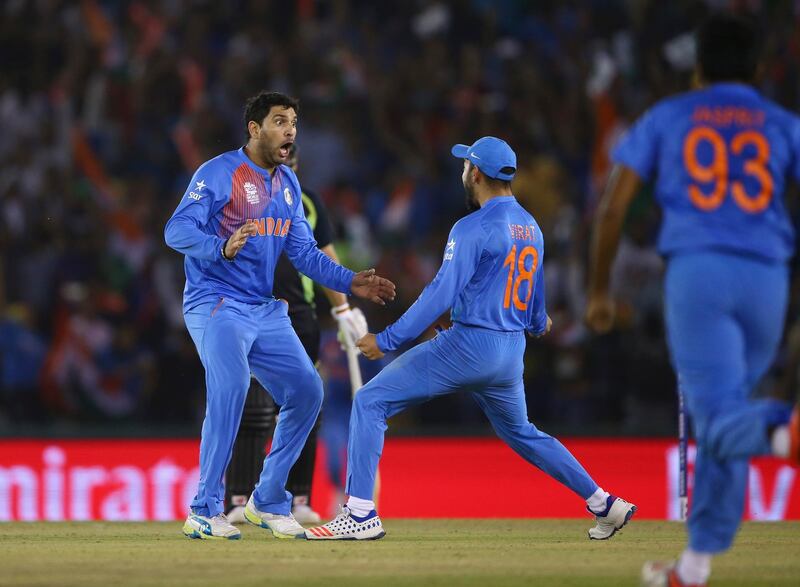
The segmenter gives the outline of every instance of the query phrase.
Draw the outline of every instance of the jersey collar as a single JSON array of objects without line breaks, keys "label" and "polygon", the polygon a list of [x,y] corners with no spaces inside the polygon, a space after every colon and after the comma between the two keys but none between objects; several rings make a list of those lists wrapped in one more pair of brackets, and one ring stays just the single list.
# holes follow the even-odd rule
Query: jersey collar
[{"label": "jersey collar", "polygon": [[497,196],[492,198],[485,202],[481,208],[482,210],[503,202],[509,202],[516,201],[515,196],[512,195],[508,196]]},{"label": "jersey collar", "polygon": [[[257,171],[264,173],[268,177],[272,177],[273,174],[269,170],[258,165],[253,162],[244,150],[244,145],[238,149],[238,153],[241,159],[251,167]],[[281,165],[276,165],[274,172],[277,172]]]},{"label": "jersey collar", "polygon": [[709,84],[706,88],[713,89],[717,89],[722,90],[727,93],[749,94],[756,95],[760,92],[755,87],[749,84],[742,82],[716,82],[718,83]]}]

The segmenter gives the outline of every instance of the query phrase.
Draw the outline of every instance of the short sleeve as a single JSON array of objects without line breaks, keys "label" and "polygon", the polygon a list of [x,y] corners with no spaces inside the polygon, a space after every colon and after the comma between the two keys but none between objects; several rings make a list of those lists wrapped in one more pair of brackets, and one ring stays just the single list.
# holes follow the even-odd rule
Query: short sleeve
[{"label": "short sleeve", "polygon": [[623,134],[612,150],[611,158],[614,163],[623,165],[636,172],[639,177],[645,180],[651,179],[656,166],[659,136],[657,128],[658,110],[651,109],[638,119],[628,131]]}]

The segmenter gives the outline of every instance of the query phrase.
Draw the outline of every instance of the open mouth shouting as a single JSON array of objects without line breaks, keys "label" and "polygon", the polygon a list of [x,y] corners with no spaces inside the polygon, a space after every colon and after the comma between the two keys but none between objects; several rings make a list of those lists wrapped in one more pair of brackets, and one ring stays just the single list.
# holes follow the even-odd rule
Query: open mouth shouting
[{"label": "open mouth shouting", "polygon": [[279,147],[279,155],[282,160],[286,160],[289,156],[291,148],[293,144],[293,141],[288,141]]}]

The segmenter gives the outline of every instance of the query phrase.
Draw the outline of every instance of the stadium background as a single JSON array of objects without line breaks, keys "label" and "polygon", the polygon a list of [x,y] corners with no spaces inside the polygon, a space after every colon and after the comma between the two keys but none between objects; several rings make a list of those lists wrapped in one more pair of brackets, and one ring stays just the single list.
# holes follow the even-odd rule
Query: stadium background
[{"label": "stadium background", "polygon": [[[10,1],[0,9],[0,409],[0,519],[135,519],[183,516],[181,487],[191,475],[204,407],[203,373],[179,311],[183,282],[182,258],[163,244],[162,230],[194,170],[202,161],[243,144],[242,105],[263,87],[300,97],[300,182],[322,194],[334,221],[337,247],[347,265],[376,268],[398,284],[398,300],[386,310],[360,304],[375,332],[400,315],[437,271],[449,226],[464,213],[459,161],[449,156],[449,145],[492,133],[510,141],[520,162],[513,192],[540,222],[547,242],[546,279],[553,333],[528,345],[525,374],[530,418],[545,430],[562,436],[606,486],[638,487],[625,497],[658,496],[641,514],[653,518],[673,517],[675,390],[661,323],[661,264],[653,245],[659,215],[646,191],[630,216],[613,276],[620,307],[618,327],[610,336],[592,337],[582,324],[589,225],[608,172],[608,148],[633,119],[660,97],[689,88],[693,56],[692,29],[711,8],[754,12],[767,34],[761,90],[795,112],[800,102],[800,7],[792,1],[505,1],[471,0],[394,2],[348,1]],[[402,491],[433,486],[455,506],[450,515],[468,515],[473,496],[499,490],[521,501],[533,491],[552,491],[559,505],[549,512],[518,508],[495,515],[580,515],[580,504],[500,446],[473,400],[455,394],[392,419],[384,466],[386,515],[404,515]],[[334,495],[326,468],[337,470],[349,392],[346,367],[322,301],[318,311],[328,331],[324,339],[323,368],[327,393],[317,491]],[[754,518],[800,517],[800,484],[794,470],[766,460],[753,467],[749,513]],[[800,335],[792,333],[799,297],[793,294],[786,340],[762,393],[795,394]],[[173,506],[157,506],[154,489],[168,484]],[[367,378],[380,366],[363,363]]]}]

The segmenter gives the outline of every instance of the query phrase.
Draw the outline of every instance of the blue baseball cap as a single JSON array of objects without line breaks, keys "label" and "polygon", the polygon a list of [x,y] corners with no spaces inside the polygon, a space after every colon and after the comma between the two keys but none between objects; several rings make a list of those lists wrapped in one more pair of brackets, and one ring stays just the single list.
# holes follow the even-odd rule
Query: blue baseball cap
[{"label": "blue baseball cap", "polygon": [[[454,157],[468,160],[475,165],[486,175],[491,178],[507,181],[511,181],[515,174],[517,165],[516,160],[516,154],[506,142],[496,137],[488,136],[476,140],[472,145],[457,144],[452,147],[451,152]],[[513,170],[509,173],[500,171],[509,167]]]}]

